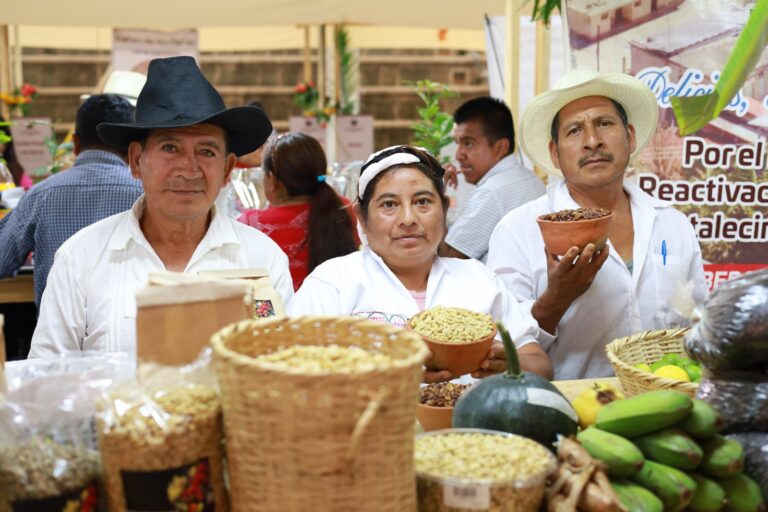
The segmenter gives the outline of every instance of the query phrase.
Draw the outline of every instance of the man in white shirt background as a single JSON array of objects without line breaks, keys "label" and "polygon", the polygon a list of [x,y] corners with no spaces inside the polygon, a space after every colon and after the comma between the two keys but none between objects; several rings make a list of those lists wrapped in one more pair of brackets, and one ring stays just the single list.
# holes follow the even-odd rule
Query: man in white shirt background
[{"label": "man in white shirt background", "polygon": [[454,138],[457,145],[455,158],[459,166],[446,165],[446,182],[455,187],[457,183],[457,172],[461,173],[466,181],[476,187],[469,193],[464,207],[455,221],[450,225],[445,241],[440,250],[442,256],[477,259],[486,262],[489,239],[494,228],[504,215],[513,209],[542,195],[545,189],[541,180],[521,164],[515,151],[515,133],[512,115],[508,107],[500,100],[490,97],[476,97],[462,104],[454,113]]},{"label": "man in white shirt background", "polygon": [[[601,377],[614,373],[603,350],[613,339],[644,330],[661,329],[688,323],[670,306],[675,290],[691,282],[694,301],[702,301],[706,292],[700,248],[692,228],[685,216],[663,201],[652,198],[624,178],[630,158],[645,146],[657,125],[658,109],[654,95],[641,81],[621,73],[600,73],[589,70],[576,70],[563,76],[553,89],[534,98],[523,116],[522,148],[535,164],[553,174],[562,174],[564,180],[550,185],[544,196],[507,214],[491,236],[488,266],[499,275],[516,298],[528,307],[541,328],[539,340],[552,360],[555,380]],[[574,246],[561,258],[546,251],[535,220],[538,215],[577,207],[602,208],[614,212],[606,247],[599,253],[591,243],[580,253]]]},{"label": "man in white shirt background", "polygon": [[30,357],[77,351],[136,352],[136,291],[146,285],[149,273],[153,271],[171,271],[195,274],[203,270],[250,268],[266,269],[276,290],[285,302],[291,297],[293,289],[286,255],[265,234],[216,212],[213,203],[235,164],[236,157],[253,151],[262,145],[272,131],[272,125],[262,110],[255,107],[226,108],[221,97],[205,78],[191,57],[174,57],[150,62],[147,82],[138,99],[134,123],[101,123],[97,129],[102,140],[110,145],[127,150],[130,169],[134,177],[141,179],[144,191],[131,210],[109,217],[78,232],[63,244],[57,253],[42,300],[39,321],[32,340]]}]

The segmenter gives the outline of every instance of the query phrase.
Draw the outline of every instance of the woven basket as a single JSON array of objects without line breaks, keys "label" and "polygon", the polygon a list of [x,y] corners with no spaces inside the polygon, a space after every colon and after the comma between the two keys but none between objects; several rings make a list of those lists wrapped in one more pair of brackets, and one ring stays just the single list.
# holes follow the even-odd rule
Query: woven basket
[{"label": "woven basket", "polygon": [[630,396],[657,389],[675,389],[694,397],[698,387],[697,383],[684,382],[660,377],[633,367],[640,363],[650,364],[659,360],[667,353],[672,353],[685,355],[683,343],[688,328],[670,330],[645,331],[612,341],[606,348],[607,356],[612,365],[626,395]]},{"label": "woven basket", "polygon": [[[427,348],[417,334],[385,325],[352,318],[305,317],[239,321],[213,335],[214,365],[221,388],[225,425],[232,508],[236,511],[414,511],[416,506],[415,479],[413,464],[413,431],[422,371],[421,365],[427,356]],[[391,363],[370,371],[307,373],[298,370],[278,370],[266,363],[254,360],[255,356],[295,345],[323,345],[357,346],[390,356]]]}]

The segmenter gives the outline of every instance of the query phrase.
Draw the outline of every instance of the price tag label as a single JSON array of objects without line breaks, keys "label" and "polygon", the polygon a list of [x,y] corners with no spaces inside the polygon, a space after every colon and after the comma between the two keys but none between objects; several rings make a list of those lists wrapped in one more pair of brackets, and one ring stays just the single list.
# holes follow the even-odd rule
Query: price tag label
[{"label": "price tag label", "polygon": [[448,484],[443,487],[443,503],[445,506],[463,509],[488,509],[490,506],[490,486],[482,484],[470,484],[464,485],[452,484]]}]

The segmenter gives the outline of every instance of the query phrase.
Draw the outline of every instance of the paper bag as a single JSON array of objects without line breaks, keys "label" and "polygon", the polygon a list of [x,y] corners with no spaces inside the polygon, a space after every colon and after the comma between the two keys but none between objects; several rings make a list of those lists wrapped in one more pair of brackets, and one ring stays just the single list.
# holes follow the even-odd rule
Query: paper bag
[{"label": "paper bag", "polygon": [[153,362],[169,366],[178,366],[188,364],[195,360],[214,332],[231,323],[247,319],[251,317],[250,288],[246,283],[171,273],[151,273],[149,279],[149,286],[138,291],[136,296],[137,310],[137,356],[139,362]]},{"label": "paper bag", "polygon": [[284,315],[284,308],[280,297],[272,285],[268,272],[264,269],[236,269],[232,270],[216,270],[202,271],[198,274],[202,277],[207,277],[237,281],[242,282],[248,285],[250,289],[249,301],[251,308],[251,317],[255,319],[260,318],[265,318]]}]

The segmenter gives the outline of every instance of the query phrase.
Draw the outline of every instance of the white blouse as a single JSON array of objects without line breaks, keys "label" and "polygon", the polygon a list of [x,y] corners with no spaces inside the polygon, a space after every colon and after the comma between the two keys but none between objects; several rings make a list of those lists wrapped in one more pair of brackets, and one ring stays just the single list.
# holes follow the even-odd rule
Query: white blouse
[{"label": "white blouse", "polygon": [[[403,327],[408,319],[420,311],[415,299],[379,256],[367,247],[361,251],[329,260],[318,266],[307,278],[288,304],[287,311],[290,316],[309,315],[352,315]],[[466,308],[477,312],[489,314],[497,321],[503,321],[518,346],[537,341],[538,327],[533,317],[518,304],[506,290],[501,280],[481,263],[475,260],[436,257],[429,276],[426,291],[425,307],[429,308],[437,305]]]}]

